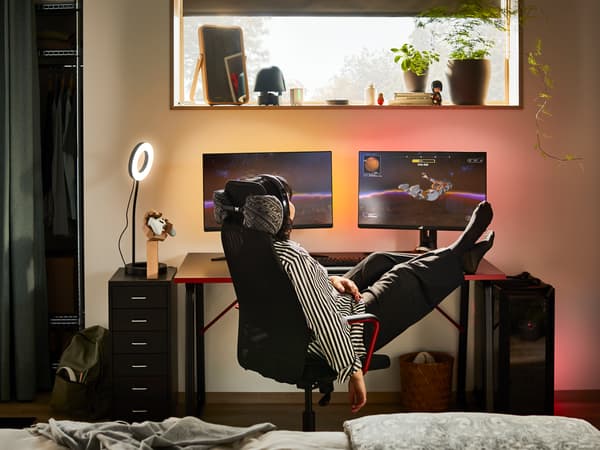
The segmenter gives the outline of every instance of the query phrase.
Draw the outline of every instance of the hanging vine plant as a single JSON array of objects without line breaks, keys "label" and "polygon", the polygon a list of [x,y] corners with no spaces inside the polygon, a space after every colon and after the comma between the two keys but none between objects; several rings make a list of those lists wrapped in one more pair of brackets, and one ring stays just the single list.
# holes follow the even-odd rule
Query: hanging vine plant
[{"label": "hanging vine plant", "polygon": [[559,156],[546,150],[544,142],[549,136],[543,130],[542,123],[545,118],[553,116],[549,109],[549,104],[552,98],[551,92],[554,87],[554,82],[551,76],[551,69],[548,64],[541,61],[542,53],[542,44],[541,39],[537,39],[535,50],[529,52],[528,57],[529,72],[542,80],[542,89],[537,95],[535,100],[537,109],[535,114],[536,126],[536,138],[535,149],[539,151],[541,155],[562,162],[583,160],[583,157],[579,157],[572,154],[568,153],[563,156]]}]

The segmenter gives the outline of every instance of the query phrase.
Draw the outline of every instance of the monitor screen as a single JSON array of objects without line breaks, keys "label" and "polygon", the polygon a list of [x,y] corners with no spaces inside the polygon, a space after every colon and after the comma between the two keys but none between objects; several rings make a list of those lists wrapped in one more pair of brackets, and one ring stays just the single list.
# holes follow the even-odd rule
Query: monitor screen
[{"label": "monitor screen", "polygon": [[332,203],[332,158],[331,151],[295,151],[291,152],[231,153],[203,153],[203,160],[204,231],[213,231],[221,229],[214,219],[213,191],[223,189],[228,180],[244,178],[264,174],[282,175],[289,183],[293,190],[292,201],[296,207],[296,215],[294,219],[294,228],[325,228],[332,227],[333,222]]},{"label": "monitor screen", "polygon": [[463,230],[478,203],[486,199],[486,152],[437,151],[359,151],[359,168],[358,227],[404,229],[441,230]]}]

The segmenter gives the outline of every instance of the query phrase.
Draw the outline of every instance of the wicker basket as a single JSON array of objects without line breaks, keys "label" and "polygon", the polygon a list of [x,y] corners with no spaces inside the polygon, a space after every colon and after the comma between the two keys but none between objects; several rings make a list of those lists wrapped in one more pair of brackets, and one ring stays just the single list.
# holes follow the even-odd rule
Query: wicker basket
[{"label": "wicker basket", "polygon": [[410,411],[436,412],[448,410],[450,404],[453,368],[453,357],[447,354],[438,352],[428,352],[434,357],[435,363],[414,363],[413,361],[418,352],[400,356],[400,370],[402,397],[403,405]]}]

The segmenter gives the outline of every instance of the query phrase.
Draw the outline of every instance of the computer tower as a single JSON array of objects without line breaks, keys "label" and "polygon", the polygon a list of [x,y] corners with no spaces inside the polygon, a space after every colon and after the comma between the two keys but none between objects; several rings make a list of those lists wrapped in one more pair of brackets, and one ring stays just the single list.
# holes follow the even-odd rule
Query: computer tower
[{"label": "computer tower", "polygon": [[[481,398],[493,398],[492,405],[486,405],[487,409],[495,412],[517,414],[554,414],[554,288],[543,282],[525,273],[505,280],[494,282],[492,286],[491,315],[492,332],[486,332],[485,307],[476,308],[475,371],[476,369],[475,391],[483,394]],[[486,349],[492,349],[492,364],[486,364]],[[484,372],[490,367],[492,368],[491,377]],[[491,336],[492,345],[484,345]]]}]

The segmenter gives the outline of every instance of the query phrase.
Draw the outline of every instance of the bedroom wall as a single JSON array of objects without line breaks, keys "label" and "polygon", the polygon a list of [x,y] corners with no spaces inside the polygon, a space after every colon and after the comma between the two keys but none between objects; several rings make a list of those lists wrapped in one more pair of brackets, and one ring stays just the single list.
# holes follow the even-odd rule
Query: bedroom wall
[{"label": "bedroom wall", "polygon": [[[155,167],[141,187],[137,210],[159,209],[176,225],[177,236],[160,244],[160,260],[177,266],[188,251],[221,251],[218,234],[202,232],[201,191],[201,152],[312,149],[333,149],[335,205],[334,229],[297,231],[293,236],[311,250],[371,250],[410,247],[415,241],[415,232],[360,230],[356,228],[356,153],[359,148],[397,149],[458,149],[487,151],[489,160],[489,198],[495,209],[496,243],[488,259],[511,275],[526,270],[556,287],[556,390],[600,389],[600,366],[596,346],[600,339],[600,292],[598,288],[599,214],[599,109],[595,91],[599,66],[596,45],[600,37],[594,18],[600,16],[600,7],[594,0],[572,0],[567,11],[553,2],[529,1],[543,8],[543,14],[528,23],[524,36],[524,49],[532,49],[537,36],[543,37],[545,58],[551,65],[556,87],[546,128],[553,137],[545,142],[548,149],[561,155],[571,153],[584,157],[583,163],[560,163],[541,157],[534,149],[536,81],[524,71],[523,109],[513,110],[309,110],[236,110],[218,109],[186,111],[169,109],[169,0],[107,0],[85,3],[84,20],[85,278],[86,324],[108,325],[107,281],[121,262],[116,242],[125,222],[125,209],[131,185],[126,168],[131,148],[142,139],[152,142],[156,150]],[[236,319],[234,311],[207,334],[207,391],[216,392],[294,390],[241,370],[235,359]],[[385,349],[394,358],[408,351],[423,349],[455,352],[456,331],[435,311]],[[231,286],[212,286],[207,289],[206,316],[211,317],[234,298]],[[397,362],[390,370],[368,376],[369,390],[390,391],[399,389]],[[457,309],[455,292],[442,306],[456,318]],[[453,240],[457,232],[439,233],[441,246]],[[129,232],[121,244],[129,259]],[[140,237],[136,253],[144,254],[144,243]]]}]

